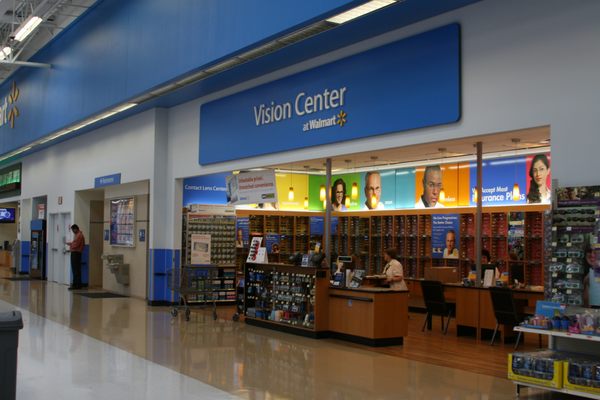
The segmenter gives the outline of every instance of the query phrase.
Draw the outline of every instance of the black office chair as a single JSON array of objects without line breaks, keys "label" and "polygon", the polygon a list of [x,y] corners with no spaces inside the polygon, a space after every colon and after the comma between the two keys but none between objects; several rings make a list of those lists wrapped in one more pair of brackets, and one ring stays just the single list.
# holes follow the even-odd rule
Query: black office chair
[{"label": "black office chair", "polygon": [[[496,326],[491,341],[490,345],[493,345],[497,334],[498,329],[500,324],[513,327],[519,324],[523,321],[523,316],[517,311],[512,290],[508,288],[492,287],[489,289],[496,320]],[[515,350],[518,348],[522,334],[522,332],[519,332],[517,338],[515,346]]]},{"label": "black office chair", "polygon": [[[455,304],[445,302],[444,289],[442,283],[439,281],[423,280],[421,283],[422,292],[427,311],[427,315],[422,328],[424,332],[426,324],[429,330],[431,330],[431,324],[432,316],[437,315],[441,316],[442,330],[446,335],[451,318],[455,315]],[[444,317],[447,317],[447,322],[444,328]]]}]

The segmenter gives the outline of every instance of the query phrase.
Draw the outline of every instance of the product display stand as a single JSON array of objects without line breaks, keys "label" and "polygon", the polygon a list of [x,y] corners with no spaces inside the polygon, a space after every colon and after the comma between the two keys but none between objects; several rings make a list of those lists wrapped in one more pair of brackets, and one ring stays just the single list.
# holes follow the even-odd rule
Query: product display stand
[{"label": "product display stand", "polygon": [[[539,329],[520,327],[515,327],[514,331],[519,332],[539,334],[548,336],[548,348],[551,350],[560,351],[583,354],[594,357],[600,357],[600,336],[595,336]],[[546,390],[574,395],[594,399],[600,399],[600,394],[591,393],[571,388],[553,388],[526,382],[514,381],[516,388],[516,393],[519,397],[521,387],[531,387]]]},{"label": "product display stand", "polygon": [[200,295],[189,294],[188,300],[189,304],[205,302],[208,296],[217,303],[232,303],[236,301],[236,262],[237,252],[235,244],[235,211],[232,207],[204,205],[192,205],[192,211],[183,214],[182,255],[180,264],[189,266],[205,264],[215,265],[215,271],[211,276],[210,281],[189,282],[190,287],[198,287],[203,284],[203,290],[212,290],[212,296],[206,294]]},{"label": "product display stand", "polygon": [[314,268],[272,263],[268,264],[246,263],[245,271],[244,308],[245,322],[249,324],[312,337],[320,337],[319,332],[327,330],[328,290],[329,282],[327,270]]}]

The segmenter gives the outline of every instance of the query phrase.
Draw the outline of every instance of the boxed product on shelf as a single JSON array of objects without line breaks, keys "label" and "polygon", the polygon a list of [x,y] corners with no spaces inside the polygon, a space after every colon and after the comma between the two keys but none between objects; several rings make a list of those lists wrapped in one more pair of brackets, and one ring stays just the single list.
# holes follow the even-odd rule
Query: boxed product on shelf
[{"label": "boxed product on shelf", "polygon": [[563,369],[563,387],[568,389],[595,394],[600,394],[600,361],[592,359],[591,357],[577,356],[570,357],[564,362]]},{"label": "boxed product on shelf", "polygon": [[563,385],[563,362],[566,358],[566,355],[552,351],[547,350],[527,353],[513,353],[508,355],[508,379],[547,387],[560,389]]}]

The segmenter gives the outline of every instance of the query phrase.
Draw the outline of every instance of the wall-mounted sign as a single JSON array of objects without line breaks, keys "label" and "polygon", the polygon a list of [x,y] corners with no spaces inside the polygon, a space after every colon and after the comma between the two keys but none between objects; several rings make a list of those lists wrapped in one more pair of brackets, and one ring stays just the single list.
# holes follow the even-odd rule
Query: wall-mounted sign
[{"label": "wall-mounted sign", "polygon": [[0,169],[0,192],[4,198],[5,197],[20,194],[21,184],[21,162],[2,169]]},{"label": "wall-mounted sign", "polygon": [[220,173],[187,178],[183,179],[183,205],[187,206],[191,204],[201,204],[205,205],[218,204],[227,204],[226,187],[226,178],[229,173]]},{"label": "wall-mounted sign", "polygon": [[118,174],[114,174],[95,178],[94,187],[97,188],[106,186],[117,185],[121,183],[121,173],[116,173]]},{"label": "wall-mounted sign", "polygon": [[460,119],[460,28],[458,24],[452,24],[348,57],[202,105],[200,111],[199,164],[207,164],[319,145],[455,122]]},{"label": "wall-mounted sign", "polygon": [[0,105],[0,128],[9,123],[11,129],[14,128],[16,118],[19,117],[20,113],[18,108],[16,104],[20,94],[20,91],[13,80],[9,93],[1,100]]},{"label": "wall-mounted sign", "polygon": [[44,204],[38,204],[37,207],[37,219],[43,220],[45,217],[46,205]]}]

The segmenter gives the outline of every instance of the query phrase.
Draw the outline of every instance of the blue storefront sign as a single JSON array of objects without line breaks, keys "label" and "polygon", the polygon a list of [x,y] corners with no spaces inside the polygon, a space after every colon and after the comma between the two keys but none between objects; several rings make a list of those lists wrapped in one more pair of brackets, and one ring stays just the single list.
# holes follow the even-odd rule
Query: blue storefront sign
[{"label": "blue storefront sign", "polygon": [[191,204],[216,205],[221,204],[227,204],[226,187],[226,177],[231,173],[221,173],[187,178],[183,180],[183,205],[188,206]]},{"label": "blue storefront sign", "polygon": [[460,119],[460,28],[458,24],[452,24],[355,55],[202,105],[200,111],[200,129],[199,164],[209,164],[300,148],[455,122]]},{"label": "blue storefront sign", "polygon": [[95,188],[105,187],[106,186],[117,185],[121,183],[121,173],[116,173],[118,174],[114,174],[95,178],[94,187]]}]

